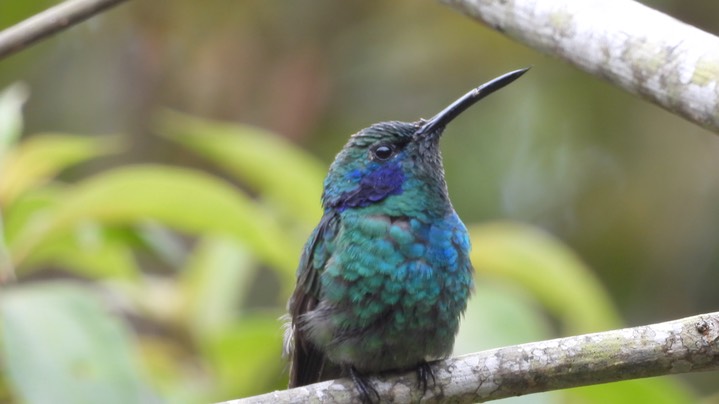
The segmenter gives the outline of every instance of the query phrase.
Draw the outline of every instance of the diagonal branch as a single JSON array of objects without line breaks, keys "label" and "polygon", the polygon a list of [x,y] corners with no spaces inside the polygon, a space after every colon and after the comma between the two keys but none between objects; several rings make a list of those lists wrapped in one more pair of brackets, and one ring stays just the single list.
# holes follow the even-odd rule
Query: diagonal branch
[{"label": "diagonal branch", "polygon": [[604,78],[616,85],[710,130],[719,133],[719,38],[631,0],[441,0],[453,7],[520,42],[540,51],[561,58],[596,76]]},{"label": "diagonal branch", "polygon": [[69,0],[44,11],[0,32],[0,59],[22,50],[43,39],[89,18],[127,0]]},{"label": "diagonal branch", "polygon": [[[539,392],[655,376],[714,370],[719,370],[719,312],[715,312],[657,324],[525,344],[490,350],[433,363],[436,382],[434,388],[426,392],[423,402],[430,403],[450,402],[457,403],[480,402]],[[227,402],[222,404],[271,404],[313,402],[318,403],[349,402],[358,400],[353,384],[347,379],[339,379]],[[395,402],[417,402],[421,395],[414,372],[396,375],[389,375],[370,379],[384,401]]]}]

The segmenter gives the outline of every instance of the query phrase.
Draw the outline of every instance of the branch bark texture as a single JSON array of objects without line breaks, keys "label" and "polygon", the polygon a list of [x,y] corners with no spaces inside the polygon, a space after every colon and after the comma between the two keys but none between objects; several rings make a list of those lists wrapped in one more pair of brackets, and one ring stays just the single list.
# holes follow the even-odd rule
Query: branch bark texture
[{"label": "branch bark texture", "polygon": [[597,76],[603,77],[622,88],[653,102],[710,130],[719,133],[719,38],[631,0],[441,0],[449,5],[501,32],[542,52],[559,57]]},{"label": "branch bark texture", "polygon": [[[433,363],[436,384],[422,397],[414,372],[370,378],[384,402],[417,402],[421,397],[425,403],[469,403],[486,401],[533,393],[654,376],[702,371],[719,370],[719,312],[715,312],[657,324],[525,344],[490,350]],[[353,384],[349,379],[340,379],[228,402],[222,404],[260,404],[353,402],[359,400]]]},{"label": "branch bark texture", "polygon": [[40,40],[85,20],[93,16],[127,0],[68,0],[60,4],[44,11],[0,32],[0,60],[28,47]]}]

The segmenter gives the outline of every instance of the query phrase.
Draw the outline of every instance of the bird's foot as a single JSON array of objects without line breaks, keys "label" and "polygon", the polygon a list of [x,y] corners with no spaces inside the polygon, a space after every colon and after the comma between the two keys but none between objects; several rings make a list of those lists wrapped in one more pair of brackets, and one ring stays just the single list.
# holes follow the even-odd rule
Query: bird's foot
[{"label": "bird's foot", "polygon": [[360,395],[360,399],[363,404],[372,404],[380,402],[380,398],[379,394],[376,390],[367,379],[364,375],[363,375],[353,366],[349,367],[349,372],[350,376],[354,383]]},{"label": "bird's foot", "polygon": [[423,396],[425,395],[429,386],[429,378],[432,382],[432,386],[434,386],[436,382],[435,376],[430,364],[424,360],[418,365],[417,370],[418,388],[422,389]]}]

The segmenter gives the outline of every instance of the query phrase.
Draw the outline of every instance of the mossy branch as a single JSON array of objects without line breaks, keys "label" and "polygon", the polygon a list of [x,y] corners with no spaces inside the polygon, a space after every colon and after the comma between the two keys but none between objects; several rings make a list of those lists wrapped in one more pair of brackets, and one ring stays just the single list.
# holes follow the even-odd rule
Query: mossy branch
[{"label": "mossy branch", "polygon": [[0,59],[20,51],[45,38],[74,25],[127,0],[68,0],[46,10],[0,32]]},{"label": "mossy branch", "polygon": [[[715,370],[719,370],[719,311],[657,324],[531,343],[490,350],[433,363],[437,383],[422,398],[424,403],[473,403],[554,390],[664,375]],[[237,400],[228,401],[222,404],[263,404],[355,402],[359,399],[350,379],[339,379]],[[369,378],[385,402],[417,402],[422,396],[414,372]]]},{"label": "mossy branch", "polygon": [[631,0],[543,0],[537,1],[515,0],[441,0],[449,5],[518,41],[540,51],[563,59],[596,76],[606,79],[621,88],[644,98],[666,109],[719,134],[719,38]]}]

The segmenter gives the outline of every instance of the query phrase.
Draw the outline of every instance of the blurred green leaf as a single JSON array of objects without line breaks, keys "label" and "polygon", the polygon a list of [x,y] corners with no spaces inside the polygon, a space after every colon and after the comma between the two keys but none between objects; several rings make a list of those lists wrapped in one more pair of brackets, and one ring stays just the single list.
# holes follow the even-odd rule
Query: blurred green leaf
[{"label": "blurred green leaf", "polygon": [[10,86],[0,93],[0,164],[4,159],[4,155],[12,146],[19,137],[22,131],[23,122],[22,115],[22,106],[28,98],[29,92],[26,86],[20,83],[17,83]]},{"label": "blurred green leaf", "polygon": [[122,146],[122,138],[118,136],[82,136],[51,134],[45,134],[32,137],[10,152],[0,166],[0,204],[8,206],[23,192],[48,180],[58,172],[67,167],[106,154],[118,151]]},{"label": "blurred green leaf", "polygon": [[166,112],[161,117],[160,131],[168,137],[200,153],[236,176],[301,222],[313,225],[318,221],[321,215],[320,199],[326,168],[321,162],[283,138],[264,130],[250,126],[212,122],[176,113]]},{"label": "blurred green leaf", "polygon": [[[0,190],[4,181],[2,177],[3,169],[3,163],[6,159],[6,155],[22,132],[22,106],[27,99],[28,95],[28,90],[24,85],[17,83],[0,92]],[[0,191],[0,285],[15,277],[12,261],[7,250],[5,238],[4,212],[2,208],[2,192]]]},{"label": "blurred green leaf", "polygon": [[12,240],[24,229],[28,226],[31,221],[51,207],[55,205],[56,201],[64,195],[65,191],[64,185],[56,183],[51,183],[44,186],[30,190],[22,195],[3,211],[5,220],[5,235],[7,240]]},{"label": "blurred green leaf", "polygon": [[234,326],[213,338],[206,341],[204,345],[205,354],[213,369],[217,375],[219,386],[216,400],[226,400],[254,395],[286,387],[287,379],[283,371],[286,367],[286,363],[281,356],[282,333],[280,328],[281,323],[277,318],[276,312],[271,316],[255,316],[244,318]]},{"label": "blurred green leaf", "polygon": [[117,281],[136,281],[141,273],[135,261],[130,243],[128,243],[126,235],[103,228],[96,223],[87,221],[81,224],[67,233],[67,235],[42,244],[30,258],[24,267],[23,273],[26,274],[28,268],[61,267],[79,276],[94,279],[111,279]]},{"label": "blurred green leaf", "polygon": [[473,247],[471,258],[476,269],[480,274],[496,276],[513,281],[530,291],[539,301],[561,320],[567,334],[575,334],[612,329],[621,326],[621,321],[612,302],[599,281],[590,270],[574,253],[548,234],[535,228],[517,223],[504,222],[472,226],[470,231]]},{"label": "blurred green leaf", "polygon": [[195,248],[189,260],[187,269],[183,273],[180,279],[180,285],[187,302],[187,307],[184,311],[185,317],[189,323],[192,331],[200,336],[214,333],[231,322],[237,315],[239,305],[244,294],[251,286],[251,282],[257,267],[248,252],[238,248],[237,244],[228,240],[215,237],[205,237]]},{"label": "blurred green leaf", "polygon": [[156,398],[142,380],[133,345],[122,325],[102,310],[100,302],[86,290],[66,284],[46,283],[5,290],[0,298],[0,320],[3,345],[3,363],[14,391],[22,401],[30,404],[39,403],[138,403],[157,402]]},{"label": "blurred green leaf", "polygon": [[6,245],[4,233],[4,219],[2,214],[2,210],[0,210],[0,285],[14,278],[15,276],[12,260],[9,255]]},{"label": "blurred green leaf", "polygon": [[[100,174],[69,188],[57,201],[56,205],[30,221],[14,238],[8,240],[10,253],[16,264],[24,261],[43,244],[64,233],[86,220],[94,220],[103,223],[136,223],[143,220],[151,219],[180,230],[196,233],[205,233],[226,235],[244,243],[263,260],[288,274],[294,272],[300,249],[299,243],[288,237],[274,218],[262,210],[260,206],[222,181],[210,176],[193,170],[148,165],[117,169]],[[290,275],[282,279],[291,279]]]},{"label": "blurred green leaf", "polygon": [[461,323],[460,330],[456,339],[453,355],[461,355],[488,349],[546,339],[553,337],[552,328],[544,314],[533,299],[522,289],[516,286],[500,280],[480,277],[477,281],[475,292],[469,300],[467,310]]}]

